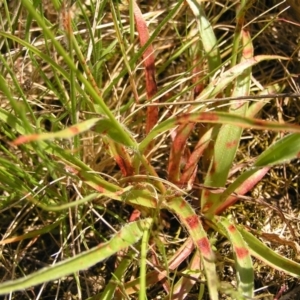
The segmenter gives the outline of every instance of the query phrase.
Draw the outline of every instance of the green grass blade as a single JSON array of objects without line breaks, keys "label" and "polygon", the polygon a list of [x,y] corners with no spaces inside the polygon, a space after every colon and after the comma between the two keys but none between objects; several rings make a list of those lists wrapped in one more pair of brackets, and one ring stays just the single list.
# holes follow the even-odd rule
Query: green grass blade
[{"label": "green grass blade", "polygon": [[[128,144],[132,144],[132,140],[128,134],[128,132],[124,131],[122,127],[113,114],[107,106],[103,100],[103,99],[99,94],[97,90],[78,69],[75,64],[70,57],[68,53],[64,50],[62,46],[55,38],[51,31],[46,25],[42,17],[38,14],[30,1],[22,0],[22,3],[24,6],[42,28],[45,35],[50,38],[54,46],[57,51],[64,59],[65,63],[67,63],[71,70],[75,72],[77,77],[80,82],[82,82],[93,99],[99,106],[102,112],[109,118],[112,123],[114,128],[118,130],[120,135],[123,135],[123,139],[127,141]],[[73,47],[77,45],[73,38]],[[15,40],[18,39],[15,37],[11,37]],[[19,43],[22,44],[22,40],[21,42],[19,38]],[[2,31],[0,34],[5,35]],[[68,80],[69,76],[66,76]]]},{"label": "green grass blade", "polygon": [[139,300],[143,300],[147,299],[146,291],[147,289],[146,275],[147,271],[147,255],[149,247],[150,229],[150,227],[149,226],[149,230],[144,230],[143,236],[141,242],[141,250],[140,269],[140,288],[141,286],[139,293]]},{"label": "green grass blade", "polygon": [[300,134],[295,133],[293,134],[289,134],[277,141],[261,154],[256,160],[254,164],[255,167],[271,166],[273,165],[290,162],[290,160],[298,158],[300,150],[299,148],[300,142]]},{"label": "green grass blade", "polygon": [[189,6],[193,12],[196,18],[198,26],[198,29],[203,46],[204,49],[207,55],[210,73],[212,77],[214,73],[217,70],[221,63],[221,60],[218,46],[214,31],[208,19],[205,14],[202,2],[201,4],[194,0],[186,0]]},{"label": "green grass blade", "polygon": [[239,225],[238,229],[242,235],[250,250],[252,255],[266,263],[268,265],[278,270],[290,275],[294,277],[300,278],[300,264],[296,262],[286,258],[278,254],[264,244],[255,237],[249,232]]},{"label": "green grass blade", "polygon": [[96,247],[64,261],[60,262],[53,266],[47,267],[39,271],[19,279],[6,282],[0,284],[0,294],[2,295],[32,287],[39,284],[57,279],[67,275],[90,267],[121,250],[134,244],[139,241],[143,234],[144,230],[148,229],[151,223],[151,219],[146,219],[133,222],[123,227],[111,240]]},{"label": "green grass blade", "polygon": [[130,250],[129,249],[129,253],[126,253],[126,255],[121,261],[116,270],[114,271],[112,279],[110,281],[105,287],[104,291],[100,294],[86,300],[108,300],[113,299],[113,297],[117,289],[117,282],[122,280],[122,278],[126,272],[133,260],[136,253],[134,251]]}]

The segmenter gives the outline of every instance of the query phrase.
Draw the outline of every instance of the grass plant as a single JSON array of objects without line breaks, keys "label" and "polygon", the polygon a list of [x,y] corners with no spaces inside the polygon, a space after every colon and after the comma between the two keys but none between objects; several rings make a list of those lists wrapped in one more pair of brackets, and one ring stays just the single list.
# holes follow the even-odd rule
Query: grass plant
[{"label": "grass plant", "polygon": [[[297,113],[299,96],[293,73],[297,71],[296,47],[284,48],[275,30],[278,23],[294,29],[283,2],[269,6],[251,1],[157,1],[151,4],[132,0],[122,2],[110,0],[78,1],[21,1],[2,2],[0,41],[0,116],[1,132],[0,155],[1,268],[0,294],[6,299],[188,299],[280,299],[298,287],[300,272],[297,221],[299,214],[297,160],[299,156],[300,130]],[[273,38],[275,46],[262,47],[262,39]],[[275,197],[290,203],[288,207],[275,202]]]}]

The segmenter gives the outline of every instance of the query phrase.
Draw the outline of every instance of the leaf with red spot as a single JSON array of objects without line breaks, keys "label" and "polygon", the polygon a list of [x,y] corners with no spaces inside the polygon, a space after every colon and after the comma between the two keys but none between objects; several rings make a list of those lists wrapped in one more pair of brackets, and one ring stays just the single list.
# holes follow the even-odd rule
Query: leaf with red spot
[{"label": "leaf with red spot", "polygon": [[[207,186],[224,187],[227,181],[229,172],[233,165],[233,163],[243,130],[240,126],[226,124],[222,126],[219,131],[217,138],[214,141],[214,150],[212,154],[210,164],[204,183]],[[248,96],[250,92],[251,68],[247,68],[236,78],[236,82],[234,82],[232,96],[237,98],[241,97]],[[242,52],[241,63],[253,58],[253,48],[249,32],[242,30]],[[210,193],[207,198],[202,191],[201,204],[201,208],[205,207],[207,203],[212,204],[206,214],[211,215],[215,215],[215,210],[221,203],[221,194],[216,194]],[[245,116],[248,108],[248,101],[242,100],[238,100],[230,102],[229,112],[241,116]]]},{"label": "leaf with red spot", "polygon": [[225,218],[221,217],[218,217],[216,226],[222,229],[232,244],[236,270],[237,274],[238,285],[238,289],[242,294],[246,298],[250,298],[250,299],[254,297],[254,273],[252,261],[250,255],[250,251],[241,234],[237,228]]},{"label": "leaf with red spot", "polygon": [[300,126],[295,124],[274,122],[251,118],[249,118],[230,113],[215,111],[217,112],[210,112],[194,113],[184,114],[178,117],[168,119],[164,121],[155,127],[153,129],[139,145],[139,155],[144,152],[148,144],[162,133],[175,127],[180,124],[197,123],[224,124],[229,124],[239,126],[243,128],[250,128],[262,130],[268,130],[280,132],[285,131],[289,132],[300,133]]},{"label": "leaf with red spot", "polygon": [[184,186],[189,180],[193,175],[194,172],[197,167],[198,162],[201,157],[202,156],[204,151],[208,146],[210,142],[214,137],[212,128],[208,129],[199,140],[193,151],[189,157],[189,158],[185,166],[180,179],[180,183]]},{"label": "leaf with red spot", "polygon": [[270,167],[265,167],[263,168],[252,168],[249,170],[243,172],[238,178],[234,180],[234,182],[230,184],[222,194],[220,204],[215,210],[215,215],[219,215],[225,210],[229,207],[233,205],[238,201],[239,197],[233,194],[234,193],[238,195],[243,195],[252,190],[253,188],[266,174],[269,171]]},{"label": "leaf with red spot", "polygon": [[48,140],[58,138],[67,139],[65,138],[70,138],[74,136],[84,132],[92,128],[101,119],[97,118],[93,118],[88,120],[87,120],[60,131],[52,133],[52,132],[48,133],[44,133],[27,135],[21,136],[12,142],[12,144],[16,146],[19,145],[33,141],[37,141]]},{"label": "leaf with red spot", "polygon": [[232,205],[236,202],[238,198],[231,194],[235,192],[240,195],[243,195],[253,188],[263,177],[269,170],[271,166],[278,164],[289,162],[290,160],[295,159],[299,157],[300,147],[300,134],[289,134],[282,138],[277,141],[261,154],[256,160],[249,170],[245,171],[232,182],[222,194],[220,204],[216,209],[214,213],[219,214],[227,208]]},{"label": "leaf with red spot", "polygon": [[215,256],[206,233],[198,216],[190,205],[186,200],[181,197],[174,197],[163,202],[163,206],[168,209],[172,211],[176,214],[187,229],[196,247],[200,252],[203,264],[209,291],[210,297],[211,299],[216,300],[218,299],[218,294],[219,282],[216,270],[215,260]]},{"label": "leaf with red spot", "polygon": [[179,182],[180,178],[181,169],[182,161],[184,157],[187,150],[186,146],[188,137],[190,136],[190,134],[194,128],[194,124],[190,123],[188,124],[184,124],[177,129],[176,131],[176,135],[171,146],[168,167],[168,180],[174,183],[175,182]]}]

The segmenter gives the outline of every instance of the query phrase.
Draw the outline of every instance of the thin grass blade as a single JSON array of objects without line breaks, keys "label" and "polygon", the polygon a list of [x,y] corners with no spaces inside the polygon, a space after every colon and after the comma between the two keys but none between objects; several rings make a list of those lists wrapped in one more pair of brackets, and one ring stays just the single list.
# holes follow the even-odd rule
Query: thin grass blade
[{"label": "thin grass blade", "polygon": [[27,143],[33,141],[40,141],[53,139],[58,138],[65,139],[70,138],[74,136],[84,132],[92,128],[101,119],[97,118],[93,118],[80,123],[79,123],[68,128],[54,133],[48,133],[34,134],[21,136],[12,142],[12,144],[16,146]]},{"label": "thin grass blade", "polygon": [[214,72],[217,70],[221,63],[221,59],[217,42],[213,29],[204,11],[203,4],[198,2],[194,0],[187,0],[187,3],[191,9],[196,18],[196,19],[198,25],[198,29],[203,46],[204,49],[207,55],[208,63],[211,76],[213,76]]}]

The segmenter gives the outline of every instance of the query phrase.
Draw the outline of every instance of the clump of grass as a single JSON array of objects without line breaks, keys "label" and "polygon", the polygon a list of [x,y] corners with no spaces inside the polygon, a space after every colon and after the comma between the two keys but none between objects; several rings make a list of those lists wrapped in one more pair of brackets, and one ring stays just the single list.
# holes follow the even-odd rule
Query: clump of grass
[{"label": "clump of grass", "polygon": [[[261,36],[274,27],[282,12],[276,6],[268,8],[268,14],[261,12],[264,5],[246,1],[236,4],[199,3],[191,0],[167,4],[162,1],[153,8],[140,6],[133,0],[123,4],[112,1],[93,1],[88,4],[77,2],[73,8],[67,1],[33,3],[23,0],[14,12],[25,22],[19,23],[10,13],[11,8],[5,2],[1,22],[6,30],[0,32],[2,49],[0,82],[1,98],[0,118],[2,139],[0,176],[1,188],[3,282],[0,286],[0,293],[17,298],[55,296],[59,298],[100,299],[125,298],[153,299],[158,295],[167,299],[182,299],[194,295],[198,298],[250,299],[261,295],[260,285],[265,285],[282,274],[281,285],[262,292],[279,298],[287,290],[282,283],[299,277],[298,248],[293,210],[277,206],[268,199],[273,192],[261,191],[255,194],[260,184],[280,186],[282,179],[273,180],[298,154],[300,126],[284,117],[283,106],[291,107],[291,101],[284,98],[293,81],[291,63],[293,54],[256,47]],[[288,189],[297,190],[294,175],[287,174],[284,194],[274,193],[280,197],[288,197]],[[273,270],[268,282],[263,277],[264,270]],[[278,249],[271,243],[288,246],[278,254]],[[274,73],[268,74],[269,67],[278,66]],[[274,108],[278,110],[278,116],[271,113]],[[277,233],[285,227],[285,235]],[[261,20],[265,25],[256,29]]]}]

